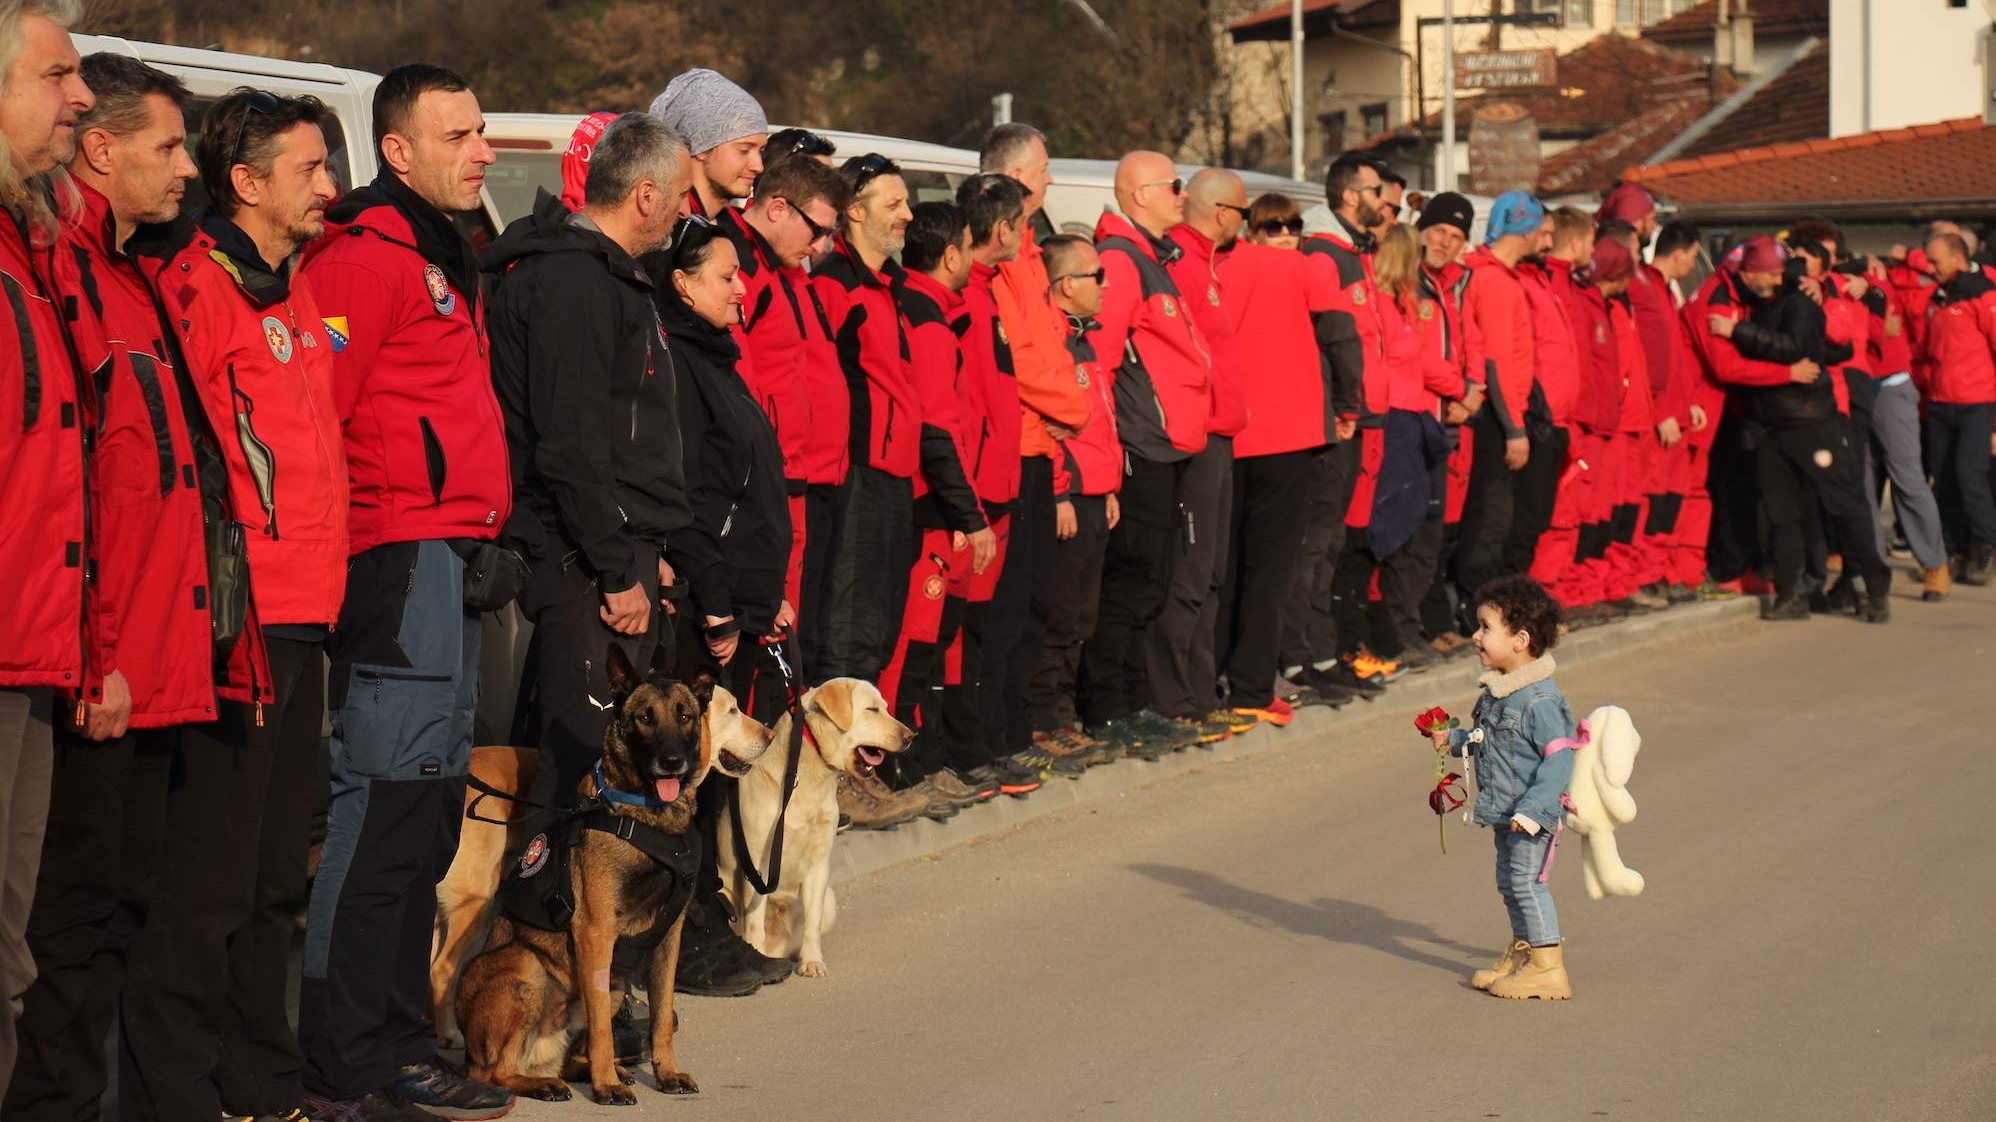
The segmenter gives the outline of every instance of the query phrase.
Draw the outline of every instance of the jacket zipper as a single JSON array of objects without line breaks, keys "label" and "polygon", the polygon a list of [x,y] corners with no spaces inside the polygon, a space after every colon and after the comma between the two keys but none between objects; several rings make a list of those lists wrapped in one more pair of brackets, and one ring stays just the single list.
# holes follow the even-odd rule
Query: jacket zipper
[{"label": "jacket zipper", "polygon": [[[297,376],[304,390],[304,395],[313,424],[314,435],[323,459],[330,459],[330,449],[337,446],[329,442],[319,405],[304,374],[301,361]],[[303,336],[298,327],[294,307],[288,298],[284,304],[287,319],[299,350],[303,351]],[[274,477],[273,473],[273,506],[275,501]]]},{"label": "jacket zipper", "polygon": [[880,457],[884,462],[887,457],[889,447],[891,443],[895,411],[895,402],[891,396],[887,401],[887,407],[880,452]]}]

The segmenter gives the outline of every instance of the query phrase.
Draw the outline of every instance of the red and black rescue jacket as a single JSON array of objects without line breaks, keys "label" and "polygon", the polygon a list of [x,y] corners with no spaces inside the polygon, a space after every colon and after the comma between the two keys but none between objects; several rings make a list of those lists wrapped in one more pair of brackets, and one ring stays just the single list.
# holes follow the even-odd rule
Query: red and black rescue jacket
[{"label": "red and black rescue jacket", "polygon": [[814,276],[825,282],[819,291],[832,297],[827,306],[850,403],[850,463],[868,466],[897,478],[913,479],[919,471],[922,415],[908,364],[910,356],[906,326],[895,306],[888,275],[867,265],[849,241],[839,236],[832,254]]}]

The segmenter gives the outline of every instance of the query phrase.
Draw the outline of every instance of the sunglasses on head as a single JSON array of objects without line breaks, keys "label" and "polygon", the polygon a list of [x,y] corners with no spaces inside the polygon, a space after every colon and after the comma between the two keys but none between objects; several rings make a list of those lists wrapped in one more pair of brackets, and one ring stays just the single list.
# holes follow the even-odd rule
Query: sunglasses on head
[{"label": "sunglasses on head", "polygon": [[281,102],[277,96],[266,91],[256,90],[246,95],[243,102],[245,108],[240,118],[238,127],[226,166],[232,167],[240,162],[241,150],[247,127],[252,115],[271,116],[280,110]]},{"label": "sunglasses on head", "polygon": [[1054,278],[1052,283],[1056,284],[1068,279],[1082,279],[1091,280],[1098,284],[1104,283],[1106,279],[1106,268],[1099,267],[1091,272],[1067,274]]},{"label": "sunglasses on head", "polygon": [[782,149],[773,155],[779,159],[789,156],[830,157],[836,153],[835,145],[818,134],[805,130],[795,130],[793,134],[785,138]]},{"label": "sunglasses on head", "polygon": [[1284,235],[1300,236],[1303,229],[1303,222],[1300,217],[1286,220],[1268,220],[1261,222],[1257,228],[1263,236],[1272,237]]},{"label": "sunglasses on head", "polygon": [[885,175],[900,175],[900,168],[890,159],[877,153],[870,153],[849,159],[840,171],[851,178],[851,192],[856,200],[872,179]]},{"label": "sunglasses on head", "polygon": [[781,196],[777,196],[807,227],[812,236],[812,242],[815,243],[833,235],[836,231],[836,223],[832,226],[822,226],[811,218],[804,210],[793,201]]}]

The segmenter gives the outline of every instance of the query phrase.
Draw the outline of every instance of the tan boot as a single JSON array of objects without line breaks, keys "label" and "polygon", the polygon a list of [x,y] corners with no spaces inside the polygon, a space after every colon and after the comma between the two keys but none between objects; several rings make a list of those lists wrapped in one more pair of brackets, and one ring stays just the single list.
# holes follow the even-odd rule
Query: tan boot
[{"label": "tan boot", "polygon": [[1559,945],[1529,947],[1529,960],[1512,973],[1493,982],[1488,991],[1494,996],[1511,999],[1565,1000],[1572,998],[1572,988],[1563,961],[1563,947]]},{"label": "tan boot", "polygon": [[1922,601],[1931,602],[1946,600],[1951,590],[1952,579],[1949,568],[1940,568],[1924,570],[1924,583]]},{"label": "tan boot", "polygon": [[1496,980],[1510,975],[1529,960],[1531,947],[1527,941],[1514,939],[1496,963],[1490,969],[1475,971],[1470,981],[1474,989],[1488,991]]}]

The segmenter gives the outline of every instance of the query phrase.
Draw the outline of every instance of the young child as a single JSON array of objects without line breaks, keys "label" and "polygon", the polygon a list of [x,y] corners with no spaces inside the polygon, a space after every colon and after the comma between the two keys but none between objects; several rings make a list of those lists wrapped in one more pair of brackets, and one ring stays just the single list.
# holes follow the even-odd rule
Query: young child
[{"label": "young child", "polygon": [[1563,819],[1562,801],[1572,773],[1573,755],[1567,749],[1577,727],[1573,713],[1553,679],[1555,664],[1548,652],[1557,642],[1560,608],[1539,583],[1523,575],[1491,581],[1476,592],[1478,629],[1471,639],[1486,672],[1469,728],[1437,729],[1432,734],[1436,750],[1475,757],[1477,790],[1472,820],[1494,830],[1497,886],[1511,919],[1512,942],[1493,968],[1474,973],[1473,986],[1504,998],[1564,1000],[1573,994],[1562,954],[1556,908],[1545,876],[1553,841]]}]

